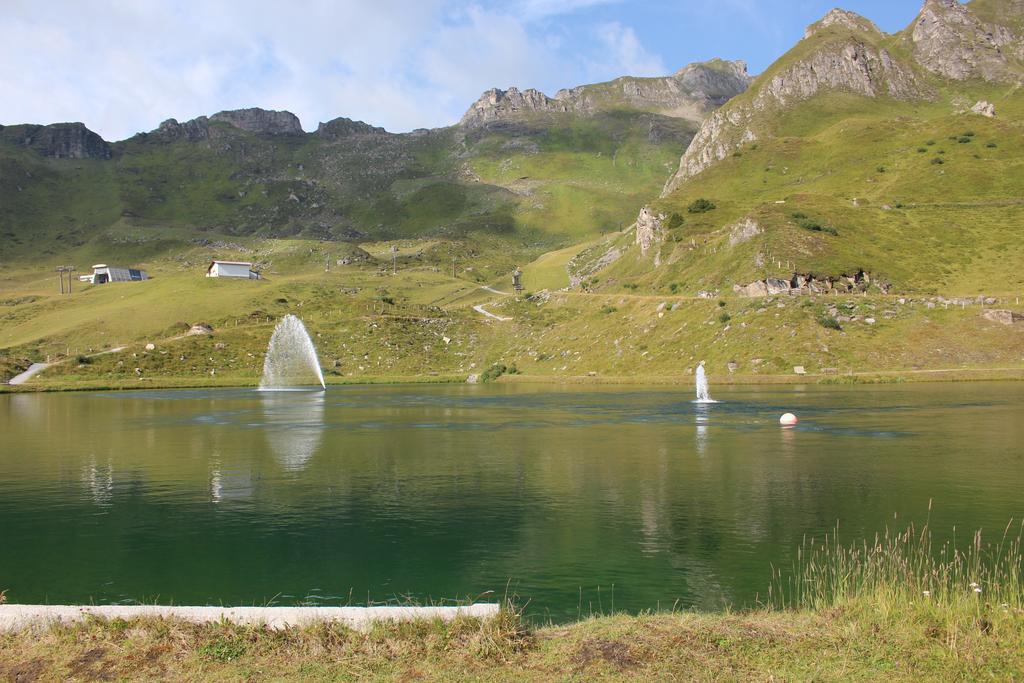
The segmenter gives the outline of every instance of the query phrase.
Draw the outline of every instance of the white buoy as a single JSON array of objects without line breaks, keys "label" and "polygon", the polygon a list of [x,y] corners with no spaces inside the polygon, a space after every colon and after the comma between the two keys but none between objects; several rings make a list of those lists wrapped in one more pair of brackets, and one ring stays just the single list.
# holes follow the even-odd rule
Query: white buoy
[{"label": "white buoy", "polygon": [[787,426],[792,426],[798,424],[798,418],[794,414],[790,413],[786,413],[779,418],[780,425]]}]

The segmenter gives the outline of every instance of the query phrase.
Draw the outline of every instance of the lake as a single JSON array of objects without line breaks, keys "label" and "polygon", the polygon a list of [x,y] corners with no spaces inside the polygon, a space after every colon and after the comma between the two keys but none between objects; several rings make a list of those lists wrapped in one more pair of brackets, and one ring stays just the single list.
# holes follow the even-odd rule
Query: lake
[{"label": "lake", "polygon": [[[144,602],[187,604],[353,604],[409,598],[419,601],[517,595],[531,616],[559,621],[600,611],[751,605],[767,591],[773,567],[789,567],[801,540],[839,527],[846,541],[929,519],[938,537],[966,542],[977,527],[996,539],[1010,520],[1024,517],[1024,383],[924,384],[839,387],[714,387],[715,406],[694,405],[690,389],[493,384],[331,387],[326,393],[213,390],[0,395],[0,587],[17,603]],[[778,416],[790,410],[802,418],[796,429],[779,428]]]}]

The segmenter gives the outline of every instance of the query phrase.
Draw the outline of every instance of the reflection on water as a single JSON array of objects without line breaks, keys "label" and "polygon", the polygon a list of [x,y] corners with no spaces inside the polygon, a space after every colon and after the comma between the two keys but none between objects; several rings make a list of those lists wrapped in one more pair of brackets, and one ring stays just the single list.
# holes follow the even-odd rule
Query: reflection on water
[{"label": "reflection on water", "polygon": [[[999,528],[1024,514],[1024,455],[1023,384],[813,388],[721,388],[718,405],[692,404],[690,390],[508,386],[337,387],[327,391],[269,394],[242,390],[0,395],[0,585],[18,602],[146,601],[227,604],[298,600],[347,601],[335,596],[454,598],[510,588],[540,617],[573,618],[615,592],[616,609],[639,610],[674,604],[702,607],[751,603],[770,581],[771,565],[787,567],[803,537],[823,533],[840,520],[850,539],[924,516],[933,498],[932,528]],[[780,429],[777,416],[791,410],[802,418],[796,430]]]},{"label": "reflection on water", "polygon": [[283,468],[290,470],[301,470],[312,457],[321,443],[324,424],[325,393],[321,391],[260,392],[263,419],[262,430],[270,450]]}]

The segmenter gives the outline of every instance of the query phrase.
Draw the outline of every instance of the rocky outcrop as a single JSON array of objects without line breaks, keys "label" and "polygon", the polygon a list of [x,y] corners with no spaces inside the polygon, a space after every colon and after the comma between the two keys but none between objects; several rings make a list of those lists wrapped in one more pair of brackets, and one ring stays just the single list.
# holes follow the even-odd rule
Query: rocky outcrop
[{"label": "rocky outcrop", "polygon": [[533,114],[572,113],[586,116],[609,110],[629,108],[698,121],[708,112],[718,107],[747,88],[750,82],[745,62],[714,61],[689,65],[670,76],[651,78],[623,77],[610,82],[561,90],[552,98],[534,89],[520,90],[516,88],[487,90],[467,111],[459,123],[465,127],[477,127]]},{"label": "rocky outcrop", "polygon": [[645,255],[651,248],[661,244],[664,240],[663,215],[656,215],[645,205],[638,215],[635,226],[635,243],[640,247],[641,255]]},{"label": "rocky outcrop", "polygon": [[890,287],[888,284],[872,279],[870,275],[862,270],[852,275],[841,275],[837,277],[795,273],[789,279],[772,277],[761,280],[757,280],[745,285],[733,285],[733,291],[741,296],[756,297],[784,294],[813,294],[846,293],[865,291],[873,284],[884,292],[888,292]]},{"label": "rocky outcrop", "polygon": [[982,100],[977,102],[971,109],[971,112],[987,117],[992,118],[996,117],[996,110],[995,105],[987,101]]},{"label": "rocky outcrop", "polygon": [[762,233],[763,230],[756,221],[748,217],[734,225],[730,228],[729,239],[729,243],[730,247],[734,247],[745,242]]},{"label": "rocky outcrop", "polygon": [[342,117],[338,117],[327,122],[321,122],[315,132],[318,137],[334,140],[360,135],[383,135],[388,133],[384,128],[373,126],[363,122]]},{"label": "rocky outcrop", "polygon": [[211,126],[212,121],[226,123],[237,129],[253,133],[269,135],[290,134],[299,135],[304,134],[298,118],[288,111],[272,111],[255,108],[220,112],[209,117],[203,116],[181,123],[172,118],[166,120],[154,131],[145,136],[166,143],[180,140],[197,141],[218,138],[218,130],[216,126]]},{"label": "rocky outcrop", "polygon": [[90,130],[81,122],[44,125],[29,125],[9,126],[3,129],[3,138],[14,143],[23,145],[48,158],[55,159],[110,159],[112,155],[111,146],[97,134]]},{"label": "rocky outcrop", "polygon": [[258,108],[247,108],[249,109],[232,110],[219,112],[211,116],[209,120],[224,122],[242,130],[258,134],[302,134],[303,132],[299,119],[292,112],[266,110]]},{"label": "rocky outcrop", "polygon": [[983,22],[970,8],[955,0],[926,0],[922,9],[907,33],[916,60],[929,71],[954,80],[979,78],[990,81],[1005,81],[1021,83],[1023,74],[1019,60],[1024,59],[1024,41],[1008,27],[1001,24]]},{"label": "rocky outcrop", "polygon": [[[832,21],[828,26],[846,34],[841,36],[818,36],[811,30],[811,40],[822,40],[817,49],[788,65],[784,57],[780,66],[771,69],[755,81],[750,95],[726,105],[709,116],[682,157],[678,171],[666,184],[662,196],[669,194],[683,182],[730,155],[744,145],[754,141],[764,132],[759,124],[765,112],[788,107],[824,91],[835,90],[849,92],[867,97],[887,96],[905,101],[933,96],[931,88],[917,77],[912,67],[897,60],[885,49],[875,45],[864,34],[868,29],[850,17],[857,17],[851,13],[833,14],[828,15],[842,17]],[[873,31],[878,32],[868,20],[863,20]]]},{"label": "rocky outcrop", "polygon": [[534,89],[521,90],[512,86],[507,91],[496,88],[485,91],[476,102],[471,105],[460,121],[460,125],[469,127],[485,125],[489,123],[532,113],[568,112],[569,108],[567,103],[557,101]]},{"label": "rocky outcrop", "polygon": [[982,317],[990,321],[1005,325],[1012,325],[1017,322],[1024,321],[1024,315],[1018,314],[1006,309],[990,309],[982,312]]}]

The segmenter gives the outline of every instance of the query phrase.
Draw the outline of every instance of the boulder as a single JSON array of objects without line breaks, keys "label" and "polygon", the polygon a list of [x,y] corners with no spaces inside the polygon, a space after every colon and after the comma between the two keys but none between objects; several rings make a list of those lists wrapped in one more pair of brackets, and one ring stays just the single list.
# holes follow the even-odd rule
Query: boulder
[{"label": "boulder", "polygon": [[987,101],[981,100],[976,103],[971,109],[973,113],[987,117],[992,118],[996,117],[996,112],[995,105]]}]

